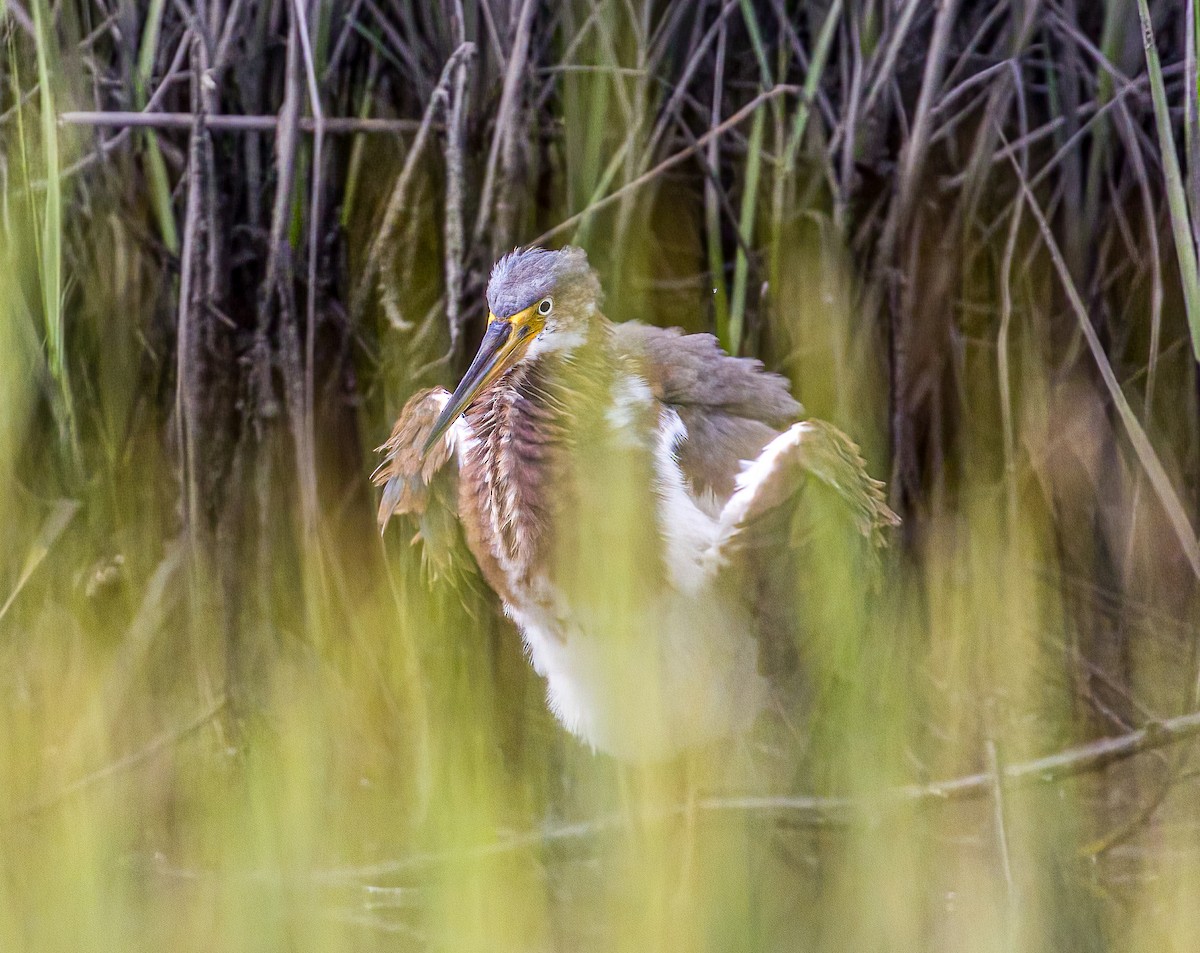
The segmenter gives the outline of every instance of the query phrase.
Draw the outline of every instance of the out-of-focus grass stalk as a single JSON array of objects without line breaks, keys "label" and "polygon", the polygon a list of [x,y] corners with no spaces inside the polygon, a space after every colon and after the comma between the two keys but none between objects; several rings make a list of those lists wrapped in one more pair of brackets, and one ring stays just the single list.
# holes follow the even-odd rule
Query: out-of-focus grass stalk
[{"label": "out-of-focus grass stalk", "polygon": [[50,549],[78,511],[80,504],[74,500],[60,500],[44,523],[37,539],[29,550],[16,583],[11,592],[0,607],[0,620],[4,619],[16,599],[33,574],[44,560]]},{"label": "out-of-focus grass stalk", "polygon": [[[586,209],[602,197],[623,163],[632,139],[632,130],[626,135],[621,146],[601,172],[606,130],[604,123],[594,122],[569,125],[566,136],[566,198],[568,209]],[[598,116],[606,116],[611,93],[610,84],[595,73],[562,76],[561,87],[565,111],[572,114]],[[585,18],[571,45],[574,56],[588,63],[595,52],[587,45],[590,38],[595,43],[589,20]],[[573,236],[572,241],[587,246],[592,219],[586,216]]]},{"label": "out-of-focus grass stalk", "polygon": [[[608,194],[611,185],[624,163],[634,139],[635,132],[632,128],[605,168],[592,192],[582,208],[586,209],[599,202]],[[595,218],[587,217],[580,225],[572,242],[586,246],[591,225]],[[589,135],[587,147],[588,154],[597,153],[601,144],[599,135]]]},{"label": "out-of-focus grass stalk", "polygon": [[73,403],[65,354],[65,331],[63,307],[62,252],[62,186],[60,176],[59,146],[54,95],[57,59],[52,16],[44,0],[35,0],[33,5],[36,39],[42,148],[46,177],[45,203],[42,212],[39,234],[40,285],[49,369],[57,389],[55,408],[61,438],[70,449],[74,458],[78,458]]},{"label": "out-of-focus grass stalk", "polygon": [[1197,250],[1192,234],[1182,174],[1178,161],[1164,79],[1147,0],[1137,0],[1141,19],[1144,47],[1150,84],[1170,216],[1177,254],[1186,312],[1191,333],[1194,357],[1200,361],[1200,272],[1197,261]]},{"label": "out-of-focus grass stalk", "polygon": [[[149,178],[150,196],[164,245],[171,254],[179,254],[180,246],[170,184],[157,136],[153,130],[146,130],[142,133],[146,152],[146,167]],[[136,109],[144,109],[148,98],[147,92],[157,53],[165,0],[151,0],[146,17],[137,61],[134,88]]]}]

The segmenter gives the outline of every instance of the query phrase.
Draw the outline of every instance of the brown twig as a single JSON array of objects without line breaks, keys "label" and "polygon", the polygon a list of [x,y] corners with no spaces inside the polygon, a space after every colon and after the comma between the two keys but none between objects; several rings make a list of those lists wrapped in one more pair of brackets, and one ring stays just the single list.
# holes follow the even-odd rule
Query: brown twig
[{"label": "brown twig", "polygon": [[383,264],[384,257],[393,246],[395,231],[407,206],[407,197],[418,163],[434,124],[434,117],[446,102],[448,85],[458,64],[462,59],[474,55],[474,43],[466,42],[458,47],[445,63],[440,77],[427,104],[426,109],[403,166],[393,186],[380,228],[370,246],[365,264],[350,300],[349,312],[352,323],[357,323],[365,308],[370,289]]},{"label": "brown twig", "polygon": [[[446,297],[446,317],[450,339],[450,346],[447,358],[451,362],[459,356],[462,340],[462,324],[461,303],[465,257],[464,214],[466,185],[464,165],[467,101],[467,86],[472,57],[464,57],[456,66],[450,102],[444,153],[445,157],[444,262]],[[462,19],[461,11],[457,20],[460,43],[466,41],[462,39]]]},{"label": "brown twig", "polygon": [[[189,146],[185,214],[181,255],[177,327],[175,416],[189,541],[194,552],[198,546],[197,535],[201,527],[195,432],[201,417],[198,364],[199,359],[198,338],[194,322],[201,284],[196,273],[203,207],[203,159],[201,155],[205,116],[200,108],[194,117]],[[193,51],[200,39],[192,34]],[[193,89],[193,99],[199,105],[198,93]]]},{"label": "brown twig", "polygon": [[1072,777],[1101,770],[1116,762],[1200,735],[1200,711],[1167,719],[1119,736],[1102,738],[1027,762],[1001,766],[996,774],[988,770],[944,781],[889,789],[877,798],[866,800],[838,797],[809,797],[713,798],[700,802],[703,808],[711,810],[753,810],[786,815],[790,821],[819,825],[877,818],[896,811],[988,796],[1000,785],[1005,790],[1057,783]]}]

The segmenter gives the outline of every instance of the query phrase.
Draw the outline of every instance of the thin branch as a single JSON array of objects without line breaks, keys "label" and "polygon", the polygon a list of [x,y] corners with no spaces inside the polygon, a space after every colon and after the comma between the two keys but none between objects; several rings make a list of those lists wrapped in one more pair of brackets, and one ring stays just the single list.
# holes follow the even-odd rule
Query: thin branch
[{"label": "thin branch", "polygon": [[342,16],[342,26],[332,52],[329,57],[321,79],[325,84],[335,73],[339,66],[341,58],[348,46],[358,14],[359,8],[364,0],[352,0],[351,6]]},{"label": "thin branch", "polygon": [[[1055,783],[1104,768],[1119,761],[1200,736],[1200,710],[1154,723],[1123,735],[1103,738],[1020,764],[994,766],[982,772],[924,785],[909,785],[888,789],[873,797],[805,796],[702,797],[692,805],[676,805],[636,815],[636,822],[662,822],[694,810],[715,814],[733,813],[774,816],[792,826],[842,827],[854,824],[874,824],[913,810],[993,795],[1000,787],[1006,791]],[[331,883],[376,879],[448,862],[471,862],[545,844],[589,839],[631,826],[635,819],[626,813],[615,813],[575,823],[561,824],[460,850],[420,854],[367,866],[317,871],[312,876],[317,881]]]},{"label": "thin branch", "polygon": [[[191,46],[191,29],[183,31],[170,65],[147,102],[142,112],[134,115],[150,114],[155,112],[166,97],[177,78],[189,78],[189,72],[182,70],[184,59],[188,54]],[[109,139],[97,144],[97,148],[81,158],[60,173],[62,181],[92,166],[118,147],[131,136],[132,127],[127,126]],[[186,113],[188,123],[180,128],[192,129],[193,123],[191,115]],[[47,186],[44,181],[34,185],[42,190]]]},{"label": "thin branch", "polygon": [[675,153],[657,165],[607,196],[568,218],[536,238],[531,244],[541,245],[560,233],[580,224],[585,218],[647,184],[705,147],[711,139],[738,125],[768,101],[780,95],[798,93],[800,88],[790,85],[778,85],[760,94],[719,125],[712,128],[687,147]]},{"label": "thin branch", "polygon": [[[183,242],[180,257],[180,273],[177,321],[175,414],[189,543],[194,555],[198,550],[198,535],[201,530],[199,487],[197,476],[196,432],[201,412],[199,373],[199,346],[194,319],[195,309],[203,294],[197,292],[198,278],[196,274],[197,248],[200,237],[203,196],[203,164],[201,150],[207,116],[201,108],[193,118],[186,175],[186,198]],[[197,89],[198,71],[193,69],[193,105],[201,104]],[[202,42],[197,34],[192,34],[192,49]]]},{"label": "thin branch", "polygon": [[1164,720],[1122,735],[1103,738],[1030,761],[1001,767],[997,774],[990,770],[924,785],[908,785],[890,790],[871,800],[840,797],[768,797],[712,798],[699,802],[702,809],[757,811],[787,815],[789,821],[819,825],[848,823],[854,820],[874,820],[887,813],[953,801],[969,800],[992,795],[998,784],[1005,790],[1057,783],[1073,777],[1101,770],[1114,763],[1200,735],[1200,710]]},{"label": "thin branch", "polygon": [[238,31],[243,4],[243,0],[234,0],[231,6],[225,14],[225,24],[218,41],[213,57],[211,71],[214,81],[219,81],[230,61],[230,53],[234,37]]},{"label": "thin branch", "polygon": [[193,719],[177,729],[162,733],[143,748],[122,757],[77,779],[58,791],[21,808],[6,816],[0,824],[5,826],[52,809],[101,782],[135,768],[182,741],[212,721],[227,705],[227,696],[220,695]]},{"label": "thin branch", "polygon": [[[159,129],[191,129],[196,119],[191,113],[155,113],[131,111],[75,111],[60,113],[59,124],[117,128],[144,127]],[[329,134],[399,134],[416,132],[421,124],[415,120],[348,117],[323,118],[322,132]],[[233,132],[275,132],[281,119],[278,115],[214,115],[206,118],[206,126],[210,131]],[[299,120],[299,131],[315,134],[318,130],[318,119],[305,117]]]},{"label": "thin branch", "polygon": [[462,323],[461,302],[465,256],[464,215],[466,187],[465,182],[465,148],[468,75],[471,67],[471,57],[464,57],[456,67],[450,102],[444,153],[446,170],[444,225],[444,259],[446,298],[446,312],[450,341],[448,361],[454,361],[460,353],[462,341]]}]

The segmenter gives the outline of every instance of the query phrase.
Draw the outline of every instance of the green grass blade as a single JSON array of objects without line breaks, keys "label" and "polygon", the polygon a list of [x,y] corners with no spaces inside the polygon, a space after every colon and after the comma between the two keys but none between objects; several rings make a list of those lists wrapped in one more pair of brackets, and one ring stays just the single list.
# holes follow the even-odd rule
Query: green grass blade
[{"label": "green grass blade", "polygon": [[[169,178],[156,133],[148,129],[143,135],[146,152],[146,169],[149,180],[150,196],[165,248],[174,256],[179,253],[180,245]],[[138,109],[144,108],[148,99],[148,89],[157,53],[165,0],[151,0],[147,13],[140,44],[135,77],[135,101]]]},{"label": "green grass blade", "polygon": [[810,118],[812,105],[822,78],[836,28],[842,12],[842,0],[834,0],[829,9],[814,48],[808,72],[805,78],[802,97],[798,105],[784,160],[784,168],[790,171],[793,167]]},{"label": "green grass blade", "polygon": [[1151,90],[1173,234],[1175,242],[1187,316],[1195,358],[1200,362],[1200,270],[1197,263],[1197,251],[1192,236],[1187,200],[1177,155],[1162,69],[1155,39],[1147,0],[1137,0],[1141,21],[1144,47]]},{"label": "green grass blade", "polygon": [[842,0],[834,0],[827,13],[813,49],[790,133],[777,165],[772,195],[773,225],[775,233],[772,237],[768,274],[769,288],[777,291],[780,281],[779,269],[783,218],[787,189],[794,176],[797,157],[806,132],[816,94],[819,87],[842,11]]},{"label": "green grass blade", "polygon": [[742,195],[739,222],[739,233],[741,237],[736,257],[728,327],[722,343],[729,354],[738,355],[742,343],[749,265],[746,249],[749,245],[753,231],[757,208],[758,184],[761,168],[766,113],[762,109],[755,113],[748,146],[746,165],[746,175]]},{"label": "green grass blade", "polygon": [[[718,172],[720,165],[720,142],[715,137],[710,143],[707,150],[708,174],[704,186],[705,243],[713,297],[714,328],[727,328],[729,320],[729,301],[725,273],[725,264],[721,230],[721,216]],[[714,126],[718,123],[723,95],[726,33],[723,29],[717,38],[716,68],[711,109],[711,122]]]},{"label": "green grass blade", "polygon": [[[746,250],[750,245],[756,215],[758,183],[761,171],[765,118],[761,111],[755,114],[748,147],[746,174],[739,217],[739,242],[735,260],[734,276],[727,322],[722,328],[721,315],[718,311],[718,336],[724,348],[731,354],[738,354],[742,342],[749,264]],[[752,4],[747,0],[741,0],[741,9],[761,76],[763,91],[772,88],[774,83],[760,29]],[[777,99],[772,104],[773,111],[778,112],[782,107]]]},{"label": "green grass blade", "polygon": [[75,424],[66,359],[63,302],[62,194],[61,169],[54,89],[57,70],[57,49],[53,29],[53,17],[44,0],[36,0],[33,4],[38,80],[42,154],[45,168],[46,188],[39,229],[39,276],[49,369],[56,386],[55,411],[62,441],[75,452]]},{"label": "green grass blade", "polygon": [[753,6],[750,0],[741,0],[740,6],[749,37],[762,78],[763,88],[769,88],[774,84],[761,32]]},{"label": "green grass blade", "polygon": [[[1094,227],[1104,184],[1104,177],[1109,149],[1111,128],[1109,116],[1098,116],[1094,126],[1092,148],[1089,155],[1083,220],[1088,227]],[[1111,0],[1106,6],[1101,41],[1101,51],[1110,63],[1119,63],[1118,51],[1125,38],[1124,29],[1127,0]],[[1097,74],[1096,93],[1097,104],[1102,105],[1111,101],[1114,89],[1114,79],[1111,73],[1101,69]]]},{"label": "green grass blade", "polygon": [[49,11],[45,9],[45,0],[36,0],[33,7],[37,38],[37,63],[41,117],[42,146],[46,171],[47,186],[41,233],[41,288],[51,368],[57,378],[62,372],[63,364],[62,342],[62,316],[60,307],[61,271],[61,189],[51,61],[52,53],[52,40],[47,27]]}]

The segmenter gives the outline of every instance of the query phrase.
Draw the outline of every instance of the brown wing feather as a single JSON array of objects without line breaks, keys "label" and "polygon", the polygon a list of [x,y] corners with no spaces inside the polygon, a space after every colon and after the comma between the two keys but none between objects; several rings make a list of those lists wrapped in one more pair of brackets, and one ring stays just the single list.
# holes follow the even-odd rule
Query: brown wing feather
[{"label": "brown wing feather", "polygon": [[378,514],[378,523],[382,534],[393,515],[406,516],[416,530],[413,542],[422,541],[424,565],[436,576],[447,575],[472,564],[463,541],[457,513],[457,469],[454,427],[423,456],[421,450],[450,394],[443,388],[433,388],[416,392],[404,406],[389,438],[378,450],[387,456],[372,475],[372,483],[383,488]]},{"label": "brown wing feather", "polygon": [[618,348],[640,365],[656,396],[665,403],[677,408],[708,408],[732,416],[781,427],[797,419],[803,412],[801,405],[792,397],[788,380],[780,375],[765,371],[761,362],[755,359],[731,357],[721,349],[715,337],[709,334],[686,334],[679,329],[664,329],[631,322],[616,326],[615,333]]},{"label": "brown wing feather", "polygon": [[382,533],[393,514],[423,515],[429,504],[431,485],[438,474],[454,456],[453,438],[448,434],[423,456],[421,451],[449,394],[444,388],[431,388],[416,392],[404,406],[387,441],[376,450],[387,455],[372,475],[372,483],[384,488],[378,513],[378,522]]},{"label": "brown wing feather", "polygon": [[738,490],[722,511],[719,556],[723,559],[748,543],[747,534],[756,523],[794,498],[811,477],[832,495],[859,533],[875,548],[887,545],[886,530],[899,524],[900,520],[886,503],[882,483],[869,475],[859,449],[847,435],[829,423],[811,419],[790,429],[774,441],[740,476]]}]

